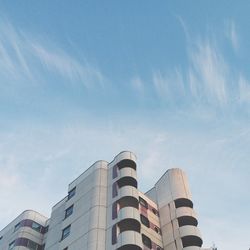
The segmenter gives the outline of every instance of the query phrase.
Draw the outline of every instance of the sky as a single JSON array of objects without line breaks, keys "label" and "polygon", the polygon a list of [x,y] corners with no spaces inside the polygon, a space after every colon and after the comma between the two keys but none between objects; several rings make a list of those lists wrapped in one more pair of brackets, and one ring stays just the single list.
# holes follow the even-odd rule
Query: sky
[{"label": "sky", "polygon": [[50,217],[51,207],[67,194],[67,185],[98,159],[110,161],[122,150],[132,150],[137,156],[139,189],[146,192],[168,168],[181,167],[188,175],[195,208],[199,216],[199,226],[206,247],[216,244],[219,250],[249,249],[250,245],[249,235],[250,207],[249,187],[250,171],[250,48],[249,44],[250,34],[249,1],[211,0],[197,1],[162,0],[154,1],[117,0],[101,1],[96,0],[52,1],[0,1],[0,215],[0,229],[5,226],[25,209],[34,209]]}]

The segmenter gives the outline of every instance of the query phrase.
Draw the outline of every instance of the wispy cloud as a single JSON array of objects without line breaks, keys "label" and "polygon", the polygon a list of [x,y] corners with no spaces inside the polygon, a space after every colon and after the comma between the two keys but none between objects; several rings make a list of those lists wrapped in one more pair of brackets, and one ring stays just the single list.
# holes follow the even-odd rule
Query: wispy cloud
[{"label": "wispy cloud", "polygon": [[[239,41],[235,23],[232,21],[228,23],[224,33],[219,34],[222,39],[217,39],[218,35],[215,31],[211,31],[204,35],[195,36],[190,33],[186,24],[181,17],[177,17],[182,27],[185,34],[187,45],[186,49],[187,51],[186,66],[173,65],[170,69],[162,70],[154,69],[150,80],[153,90],[159,98],[169,104],[192,105],[200,104],[222,109],[227,106],[242,103],[249,103],[250,93],[250,82],[243,72],[238,72],[234,70],[234,62],[228,61],[223,46],[223,41],[229,38],[234,50],[239,49]],[[147,89],[147,84],[140,80],[140,89]],[[139,75],[137,79],[141,79]]]},{"label": "wispy cloud", "polygon": [[140,95],[144,95],[145,93],[145,87],[143,81],[139,76],[136,76],[131,79],[131,84],[134,90],[140,94]]},{"label": "wispy cloud", "polygon": [[241,103],[250,103],[250,82],[247,80],[246,80],[244,76],[240,75],[239,78],[239,99]]},{"label": "wispy cloud", "polygon": [[216,46],[211,44],[211,42],[207,39],[197,42],[194,47],[189,49],[189,53],[190,67],[188,71],[188,75],[192,77],[189,80],[189,85],[192,93],[195,93],[195,96],[201,96],[207,98],[208,101],[216,102],[220,104],[224,104],[228,101],[227,82],[230,79],[227,79],[228,75],[228,66],[219,50]]},{"label": "wispy cloud", "polygon": [[89,88],[97,83],[98,84],[103,84],[104,78],[101,72],[95,68],[93,68],[90,64],[86,62],[82,64],[64,51],[58,49],[53,51],[46,48],[37,42],[31,42],[30,44],[33,53],[42,63],[47,69],[59,74],[64,77],[67,78],[73,82],[78,81],[82,82],[85,86]]},{"label": "wispy cloud", "polygon": [[[36,34],[31,35],[13,26],[9,21],[0,19],[0,75],[7,77],[9,79],[26,79],[38,81],[38,75],[40,76],[44,74],[36,74],[44,70],[46,70],[53,73],[71,83],[79,83],[88,88],[95,86],[102,86],[105,78],[99,69],[89,63],[86,59],[82,60],[77,59],[71,54],[51,42],[46,43],[39,39],[35,39]],[[48,41],[48,38],[44,39]]]},{"label": "wispy cloud", "polygon": [[235,22],[231,20],[231,21],[226,22],[226,35],[230,42],[231,42],[232,46],[236,52],[239,48],[239,38],[238,34],[236,30],[236,26]]},{"label": "wispy cloud", "polygon": [[162,98],[166,98],[171,102],[178,99],[183,97],[185,94],[184,86],[183,77],[179,70],[178,69],[174,69],[172,73],[164,73],[160,71],[153,71],[152,79],[154,87],[158,95],[162,97]]}]

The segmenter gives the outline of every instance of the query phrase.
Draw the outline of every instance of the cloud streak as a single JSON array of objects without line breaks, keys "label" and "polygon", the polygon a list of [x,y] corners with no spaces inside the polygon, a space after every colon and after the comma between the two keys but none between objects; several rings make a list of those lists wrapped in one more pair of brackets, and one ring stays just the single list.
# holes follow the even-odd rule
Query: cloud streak
[{"label": "cloud streak", "polygon": [[[174,66],[165,70],[160,70],[154,69],[150,81],[153,92],[156,93],[156,96],[168,104],[190,106],[200,104],[222,109],[228,106],[232,105],[245,103],[248,104],[250,100],[250,83],[243,71],[239,73],[234,70],[234,64],[226,59],[222,46],[219,42],[218,35],[214,31],[209,35],[196,37],[191,35],[184,21],[179,16],[178,19],[184,31],[187,42],[187,66],[172,65]],[[230,39],[234,51],[239,49],[238,34],[237,34],[234,22],[230,22],[224,33],[220,34],[224,38],[220,40]],[[140,89],[145,88],[150,84],[140,81]],[[135,79],[141,79],[139,75]]]},{"label": "cloud streak", "polygon": [[41,73],[44,69],[49,73],[53,73],[57,76],[63,78],[72,83],[79,83],[88,88],[99,86],[98,87],[102,86],[105,79],[101,71],[86,61],[82,62],[77,59],[72,55],[63,50],[58,46],[53,45],[51,42],[46,44],[40,40],[35,39],[28,34],[16,28],[9,22],[0,19],[0,75],[4,76],[8,79],[28,79],[34,81],[39,81],[38,76],[44,75]]}]

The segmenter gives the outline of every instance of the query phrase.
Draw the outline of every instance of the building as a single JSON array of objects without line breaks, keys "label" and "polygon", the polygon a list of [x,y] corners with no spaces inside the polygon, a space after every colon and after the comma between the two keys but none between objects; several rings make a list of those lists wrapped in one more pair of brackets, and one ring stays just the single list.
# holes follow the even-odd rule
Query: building
[{"label": "building", "polygon": [[132,152],[125,151],[117,155],[112,162],[98,161],[89,168],[77,178],[69,184],[68,195],[56,204],[52,209],[51,217],[49,219],[34,211],[26,210],[0,232],[0,250],[18,249],[22,250],[29,249],[40,250],[44,249],[49,250],[144,250],[152,249],[157,250],[196,250],[201,249],[202,240],[198,227],[197,215],[194,210],[186,175],[179,169],[169,169],[146,194],[137,190],[136,157]]}]

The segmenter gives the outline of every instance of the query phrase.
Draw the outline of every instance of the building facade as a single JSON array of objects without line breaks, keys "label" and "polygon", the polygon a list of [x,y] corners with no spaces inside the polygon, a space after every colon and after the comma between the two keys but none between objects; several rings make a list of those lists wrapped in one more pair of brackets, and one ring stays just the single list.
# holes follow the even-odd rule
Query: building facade
[{"label": "building facade", "polygon": [[0,232],[0,250],[23,250],[27,249],[42,250],[145,250],[151,249],[156,250],[200,250],[202,246],[202,239],[198,227],[197,215],[193,209],[193,205],[186,175],[181,169],[169,169],[147,193],[140,192],[137,187],[136,158],[132,152],[124,151],[117,155],[112,162],[98,161],[77,178],[69,184],[68,195],[53,207],[50,218],[45,217],[34,211],[25,211]]}]

